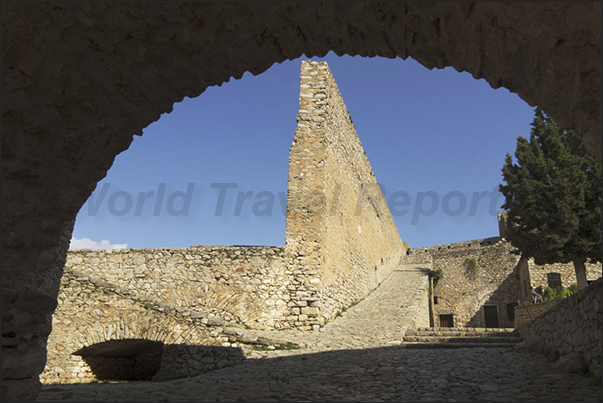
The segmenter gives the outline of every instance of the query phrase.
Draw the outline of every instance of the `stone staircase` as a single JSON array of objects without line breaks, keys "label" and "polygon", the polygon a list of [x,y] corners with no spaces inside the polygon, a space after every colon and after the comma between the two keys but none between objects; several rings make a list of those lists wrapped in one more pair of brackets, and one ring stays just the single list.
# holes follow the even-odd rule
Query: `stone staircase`
[{"label": "stone staircase", "polygon": [[496,348],[511,348],[523,340],[513,328],[430,328],[426,328],[422,327],[414,331],[407,331],[400,346],[402,348],[420,348],[424,349],[445,348],[473,348],[477,347]]}]

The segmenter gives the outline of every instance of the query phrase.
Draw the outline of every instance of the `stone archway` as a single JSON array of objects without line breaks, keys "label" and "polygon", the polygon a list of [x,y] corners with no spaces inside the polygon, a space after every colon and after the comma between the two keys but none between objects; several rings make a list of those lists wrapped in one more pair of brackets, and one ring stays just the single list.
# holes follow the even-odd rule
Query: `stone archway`
[{"label": "stone archway", "polygon": [[529,104],[540,106],[565,128],[576,130],[601,163],[601,3],[193,3],[161,4],[75,3],[2,3],[3,61],[3,286],[3,397],[8,400],[31,400],[37,395],[38,375],[44,368],[46,343],[74,218],[99,180],[103,178],[117,154],[128,148],[133,136],[173,107],[174,102],[201,94],[207,87],[240,77],[246,70],[258,75],[275,63],[301,56],[321,56],[332,50],[337,54],[413,58],[429,68],[450,66],[487,80],[493,88],[504,87],[517,94]]},{"label": "stone archway", "polygon": [[[204,327],[199,328],[193,324],[151,309],[147,310],[137,306],[122,312],[114,311],[109,314],[103,314],[99,304],[80,311],[77,323],[65,320],[74,316],[58,312],[59,320],[55,325],[56,329],[48,340],[47,367],[40,377],[47,383],[64,383],[89,381],[95,378],[99,380],[149,380],[160,368],[164,345],[179,346],[211,346],[214,341],[208,334]],[[140,366],[150,366],[148,371]]]}]

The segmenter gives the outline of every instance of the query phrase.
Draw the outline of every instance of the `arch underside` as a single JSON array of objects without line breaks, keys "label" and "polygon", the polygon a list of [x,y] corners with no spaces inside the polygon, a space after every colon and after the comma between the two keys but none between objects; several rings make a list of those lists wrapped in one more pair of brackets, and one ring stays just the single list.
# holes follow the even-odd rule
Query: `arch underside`
[{"label": "arch underside", "polygon": [[[184,98],[198,96],[208,87],[241,77],[246,70],[257,75],[276,63],[302,56],[322,56],[333,50],[336,54],[413,58],[429,69],[450,66],[484,79],[494,88],[505,87],[533,106],[538,105],[566,129],[574,129],[584,140],[586,147],[601,161],[602,128],[601,109],[601,3],[176,3],[172,4],[76,3],[2,3],[3,126],[3,332],[11,336],[10,346],[3,347],[3,359],[8,359],[7,375],[3,375],[3,394],[19,389],[43,370],[44,353],[38,342],[45,343],[49,330],[46,324],[56,305],[55,301],[75,216],[110,167],[116,155],[126,149],[137,134]],[[26,354],[31,365],[19,366]],[[23,321],[24,311],[32,318]]]}]

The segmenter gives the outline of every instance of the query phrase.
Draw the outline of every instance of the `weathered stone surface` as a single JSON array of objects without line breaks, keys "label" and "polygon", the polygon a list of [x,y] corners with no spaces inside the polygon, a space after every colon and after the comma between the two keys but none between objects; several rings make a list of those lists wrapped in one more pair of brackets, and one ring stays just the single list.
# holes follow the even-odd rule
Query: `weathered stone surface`
[{"label": "weathered stone surface", "polygon": [[[493,88],[505,87],[532,105],[539,105],[565,128],[576,130],[601,163],[601,18],[601,3],[356,3],[267,3],[263,4],[203,3],[146,4],[108,3],[39,3],[13,2],[2,5],[3,153],[3,287],[22,293],[34,290],[56,296],[75,216],[100,179],[104,177],[116,155],[128,148],[134,135],[171,109],[174,102],[201,94],[207,87],[240,77],[246,70],[258,75],[277,62],[305,55],[323,55],[332,49],[336,54],[413,58],[428,68],[450,66],[487,80]],[[46,337],[40,336],[37,341],[44,345]],[[3,309],[12,309],[12,304],[3,304]],[[18,331],[25,335],[29,328]]]},{"label": "weathered stone surface", "polygon": [[[514,249],[509,242],[500,237],[487,238],[411,249],[410,255],[403,257],[401,261],[407,264],[422,264],[425,268],[441,269],[444,277],[434,284],[432,301],[434,326],[441,326],[440,315],[453,315],[453,326],[474,327],[486,327],[484,311],[484,306],[496,307],[498,327],[517,327],[548,309],[558,301],[533,304],[529,288],[548,287],[547,274],[558,273],[563,287],[577,283],[573,264],[557,264],[535,265],[532,258],[528,261],[520,260],[519,256],[513,253]],[[600,264],[586,263],[588,280],[593,281],[601,277],[603,269]],[[475,263],[473,267],[469,264],[471,260]]]},{"label": "weathered stone surface", "polygon": [[292,297],[299,298],[290,313],[305,327],[309,319],[317,317],[321,320],[330,319],[343,307],[363,298],[397,267],[401,255],[405,254],[404,246],[351,120],[347,109],[327,64],[307,61],[301,64],[299,116],[309,116],[309,123],[302,119],[298,125],[290,152],[286,227],[285,238],[287,247],[294,251],[293,270],[300,270],[308,279],[296,279],[297,291]]},{"label": "weathered stone surface", "polygon": [[[596,376],[601,377],[602,353],[601,331],[603,327],[602,302],[602,289],[603,279],[599,279],[587,287],[553,305],[552,307],[516,329],[524,340],[539,340],[542,346],[543,351],[553,355],[562,356],[572,353],[578,353],[582,355],[589,371]],[[585,316],[583,312],[589,312]],[[572,356],[566,359],[571,360]]]},{"label": "weathered stone surface", "polygon": [[[93,371],[81,359],[74,371],[70,354],[97,343],[124,338],[142,338],[168,343],[204,343],[228,345],[232,342],[255,343],[258,338],[225,328],[237,322],[255,329],[289,329],[312,330],[336,315],[337,310],[363,298],[390,274],[405,252],[404,247],[330,71],[325,63],[303,62],[301,69],[303,79],[301,93],[312,95],[305,101],[300,100],[300,111],[322,101],[328,111],[320,121],[324,131],[314,127],[298,128],[290,153],[290,174],[287,210],[286,246],[282,247],[198,246],[189,248],[155,249],[85,250],[69,251],[59,296],[60,306],[55,315],[56,326],[49,341],[49,363],[43,375],[44,382],[69,382],[75,377],[91,377]],[[321,191],[333,188],[341,188],[328,207],[316,202]],[[80,337],[72,337],[73,328],[85,322]],[[426,288],[421,288],[423,305],[427,306]],[[302,175],[305,181],[301,192],[297,185]],[[225,363],[213,362],[207,364],[220,367]],[[169,318],[157,315],[157,311],[169,314]],[[356,230],[362,225],[365,232]],[[257,342],[270,345],[271,341]]]},{"label": "weathered stone surface", "polygon": [[164,349],[159,372],[153,378],[154,381],[159,381],[196,376],[214,369],[215,368],[222,368],[235,365],[243,361],[244,357],[241,348],[209,346],[171,345],[165,345]]},{"label": "weathered stone surface", "polygon": [[[414,297],[399,290],[418,288],[427,278],[417,267],[405,266],[397,270],[366,298],[348,309],[342,316],[330,321],[317,332],[250,331],[268,338],[277,337],[272,343],[293,342],[301,348],[292,350],[266,349],[248,352],[250,358],[223,370],[212,368],[227,357],[217,355],[200,359],[204,373],[193,378],[160,384],[145,382],[111,384],[43,385],[40,401],[143,401],[148,399],[163,401],[197,401],[201,395],[207,401],[407,401],[445,401],[454,400],[466,402],[501,401],[511,402],[532,401],[577,401],[588,402],[601,400],[601,385],[583,376],[561,372],[551,368],[551,362],[543,355],[517,352],[505,347],[482,348],[408,349],[409,344],[400,341],[412,312],[411,302]],[[478,328],[466,328],[486,340],[491,333]],[[459,330],[455,329],[441,332],[450,335],[457,334]],[[194,368],[192,361],[176,362]]]},{"label": "weathered stone surface", "polygon": [[542,342],[536,338],[531,340],[526,340],[517,344],[513,349],[517,352],[526,353],[542,353],[543,351],[542,346]]},{"label": "weathered stone surface", "polygon": [[566,372],[573,373],[581,373],[588,370],[588,366],[585,362],[584,357],[581,353],[571,353],[561,357],[558,361],[553,364],[553,368],[561,370]]}]

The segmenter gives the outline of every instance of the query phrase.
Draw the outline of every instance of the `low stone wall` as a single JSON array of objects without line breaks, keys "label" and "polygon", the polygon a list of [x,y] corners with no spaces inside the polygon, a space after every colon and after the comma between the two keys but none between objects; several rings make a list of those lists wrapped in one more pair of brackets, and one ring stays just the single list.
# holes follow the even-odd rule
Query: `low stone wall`
[{"label": "low stone wall", "polygon": [[207,346],[175,345],[171,344],[163,347],[163,355],[159,372],[153,377],[153,381],[163,381],[180,378],[196,376],[213,370],[235,365],[245,359],[241,348],[227,347]]},{"label": "low stone wall", "polygon": [[[58,297],[59,303],[53,317],[52,328],[47,345],[47,359],[44,371],[39,377],[43,383],[61,383],[84,382],[102,378],[98,373],[111,372],[104,369],[108,366],[126,364],[124,361],[146,359],[139,354],[121,353],[109,355],[106,350],[102,355],[83,353],[83,350],[123,340],[136,341],[153,341],[170,344],[215,345],[227,340],[217,330],[225,321],[214,315],[204,318],[195,318],[195,312],[163,302],[157,302],[143,295],[139,295],[128,289],[113,285],[95,276],[69,269],[64,272]],[[122,376],[115,372],[113,376]],[[91,362],[89,355],[94,357]]]},{"label": "low stone wall", "polygon": [[503,239],[500,237],[491,237],[487,238],[479,239],[451,243],[420,247],[410,248],[409,255],[413,255],[427,252],[431,252],[452,249],[473,247],[494,245]]},{"label": "low stone wall", "polygon": [[540,341],[545,351],[561,356],[576,352],[581,353],[589,367],[590,372],[601,377],[602,353],[602,289],[603,279],[599,279],[586,288],[556,303],[553,307],[517,328],[518,332],[524,340],[531,340],[536,339]]},{"label": "low stone wall", "polygon": [[551,300],[537,303],[522,305],[515,307],[515,328],[517,328],[552,308],[562,300]]},{"label": "low stone wall", "polygon": [[431,267],[433,259],[430,253],[417,253],[413,254],[407,255],[402,256],[400,260],[400,264],[424,264],[428,267]]}]

